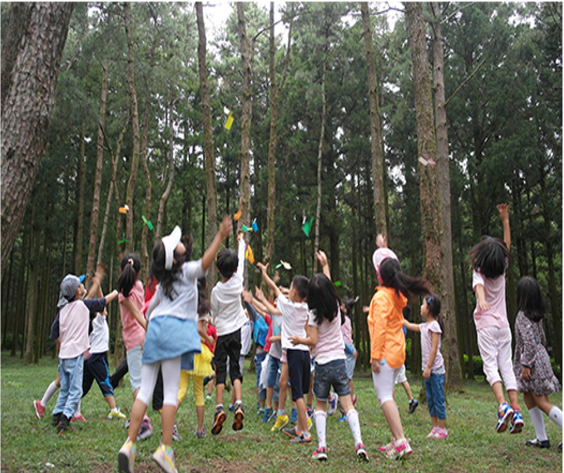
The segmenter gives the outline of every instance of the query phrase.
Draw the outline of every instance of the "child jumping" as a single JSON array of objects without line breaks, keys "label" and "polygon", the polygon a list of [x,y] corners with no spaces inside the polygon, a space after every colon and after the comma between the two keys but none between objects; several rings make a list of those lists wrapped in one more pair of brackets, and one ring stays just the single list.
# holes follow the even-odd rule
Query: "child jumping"
[{"label": "child jumping", "polygon": [[372,299],[369,311],[368,322],[371,344],[372,375],[374,387],[385,417],[392,434],[391,442],[381,449],[390,458],[399,458],[413,452],[404,433],[398,409],[393,397],[394,383],[396,371],[405,363],[405,338],[402,328],[404,320],[402,310],[407,305],[407,298],[412,295],[430,294],[426,284],[422,279],[412,278],[402,273],[398,260],[392,257],[384,258],[379,266],[375,266],[381,283]]},{"label": "child jumping", "polygon": [[[474,314],[479,349],[486,378],[492,389],[498,405],[496,431],[500,433],[506,431],[510,423],[509,433],[513,434],[520,433],[523,427],[523,420],[518,403],[517,386],[511,359],[512,351],[512,337],[507,315],[505,296],[505,272],[509,264],[509,251],[511,241],[509,219],[509,205],[500,203],[497,207],[503,227],[504,241],[486,235],[471,249],[469,254],[473,273],[472,286],[476,294],[477,302]],[[501,372],[510,403],[506,403],[499,373]]]},{"label": "child jumping", "polygon": [[444,335],[444,324],[440,313],[441,305],[439,297],[434,295],[425,297],[421,309],[421,316],[426,319],[426,323],[418,324],[409,323],[404,317],[403,325],[409,330],[421,333],[422,368],[429,413],[432,421],[432,430],[425,438],[445,439],[449,437],[446,427],[446,413],[444,391],[445,373],[444,360],[440,351],[441,340]]},{"label": "child jumping", "polygon": [[197,261],[188,261],[192,251],[191,240],[181,243],[181,231],[179,227],[175,227],[174,231],[157,243],[153,251],[152,271],[159,283],[147,311],[149,321],[143,356],[142,380],[140,389],[132,409],[128,437],[118,453],[118,467],[120,472],[133,473],[137,435],[154,389],[159,369],[162,368],[164,391],[162,414],[162,442],[153,455],[154,460],[166,473],[177,473],[171,444],[176,412],[178,389],[181,368],[191,369],[193,365],[193,355],[201,350],[200,338],[197,327],[198,313],[198,298],[197,279],[203,277],[213,262],[215,256],[223,240],[230,234],[232,227],[231,220],[227,215],[223,220],[219,231],[201,259]]},{"label": "child jumping", "polygon": [[551,404],[548,399],[548,394],[556,393],[561,390],[560,384],[553,372],[549,355],[545,347],[546,343],[546,337],[541,323],[544,317],[545,307],[540,287],[537,281],[531,277],[523,277],[518,283],[516,289],[518,311],[515,323],[515,335],[516,343],[514,355],[514,373],[516,378],[518,391],[523,393],[524,401],[528,409],[536,434],[536,439],[525,442],[527,446],[533,446],[541,448],[550,448],[550,443],[546,434],[543,415],[543,411],[561,430],[563,417],[561,409]]},{"label": "child jumping", "polygon": [[327,460],[326,425],[327,414],[326,409],[331,387],[331,385],[338,396],[353,435],[357,457],[367,461],[368,455],[365,447],[362,442],[358,412],[354,409],[351,396],[351,391],[346,368],[345,345],[341,330],[340,300],[331,281],[327,258],[324,252],[319,251],[317,257],[323,268],[324,274],[315,274],[310,281],[307,296],[309,311],[309,333],[307,337],[295,336],[289,338],[294,345],[302,344],[312,346],[312,353],[315,360],[315,372],[313,392],[315,396],[315,410],[314,415],[318,440],[318,448],[312,453],[312,458],[322,461]]}]

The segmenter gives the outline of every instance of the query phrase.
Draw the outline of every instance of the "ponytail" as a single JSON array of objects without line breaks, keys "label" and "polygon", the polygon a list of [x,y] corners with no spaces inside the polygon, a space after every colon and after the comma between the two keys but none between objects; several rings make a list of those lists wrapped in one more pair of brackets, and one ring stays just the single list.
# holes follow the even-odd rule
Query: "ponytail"
[{"label": "ponytail", "polygon": [[124,295],[125,298],[129,297],[130,293],[138,278],[141,268],[141,263],[139,257],[134,253],[128,253],[122,259],[120,265],[121,273],[117,282],[117,290]]},{"label": "ponytail", "polygon": [[207,279],[204,275],[204,277],[198,279],[198,315],[201,316],[207,314],[211,311],[211,306],[210,302],[207,297],[205,292],[207,285]]},{"label": "ponytail", "polygon": [[415,295],[422,295],[430,294],[430,290],[426,281],[420,278],[413,278],[402,273],[401,270],[400,264],[395,258],[385,258],[380,265],[380,273],[383,286],[394,288],[397,296],[401,292],[406,298],[410,299]]}]

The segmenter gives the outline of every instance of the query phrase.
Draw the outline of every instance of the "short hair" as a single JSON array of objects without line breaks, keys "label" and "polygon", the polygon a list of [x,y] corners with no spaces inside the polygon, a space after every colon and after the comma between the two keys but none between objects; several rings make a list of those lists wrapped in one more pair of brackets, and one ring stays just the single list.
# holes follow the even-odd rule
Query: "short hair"
[{"label": "short hair", "polygon": [[537,281],[533,277],[525,276],[518,281],[516,288],[516,295],[518,311],[522,311],[528,319],[534,322],[537,322],[543,319],[545,311],[545,304],[541,289]]},{"label": "short hair", "polygon": [[226,278],[230,278],[234,274],[237,269],[239,260],[236,252],[232,250],[224,248],[225,249],[220,250],[217,256],[216,265],[221,275]]},{"label": "short hair", "polygon": [[483,236],[480,242],[471,249],[469,254],[471,264],[473,269],[479,272],[486,277],[490,279],[496,278],[504,274],[507,267],[507,263],[510,253],[504,241],[490,236]]},{"label": "short hair", "polygon": [[298,276],[294,276],[292,280],[292,284],[294,288],[297,292],[299,297],[303,300],[307,298],[309,282],[308,278],[304,276]]}]

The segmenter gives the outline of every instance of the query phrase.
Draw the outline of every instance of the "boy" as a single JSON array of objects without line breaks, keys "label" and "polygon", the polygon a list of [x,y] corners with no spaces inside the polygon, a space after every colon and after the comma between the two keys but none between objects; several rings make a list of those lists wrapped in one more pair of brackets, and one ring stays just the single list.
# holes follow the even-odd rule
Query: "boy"
[{"label": "boy", "polygon": [[242,375],[239,363],[241,348],[241,329],[247,321],[241,302],[241,297],[243,290],[243,275],[246,245],[243,232],[239,232],[237,236],[238,244],[238,254],[228,249],[223,249],[218,253],[216,263],[221,279],[212,290],[210,299],[212,319],[217,332],[217,339],[214,360],[216,367],[216,409],[212,431],[212,435],[218,435],[221,431],[226,415],[223,405],[223,396],[227,371],[227,357],[229,357],[230,376],[235,394],[234,420],[232,426],[233,430],[237,431],[243,428],[244,411],[242,404]]},{"label": "boy", "polygon": [[[60,298],[58,304],[59,312],[53,325],[51,337],[60,341],[59,361],[60,383],[61,387],[53,415],[52,424],[57,426],[57,432],[62,433],[69,429],[69,423],[79,404],[82,393],[82,388],[84,357],[90,348],[88,331],[89,325],[90,313],[102,312],[107,303],[117,298],[119,293],[115,290],[104,298],[83,300],[86,291],[83,284],[84,275],[79,277],[69,274],[62,281],[60,287]],[[94,283],[99,284],[96,278],[93,278]]]},{"label": "boy", "polygon": [[[281,378],[285,378],[285,370],[288,374],[292,393],[292,399],[297,405],[297,426],[290,429],[284,429],[283,432],[290,437],[292,443],[307,444],[311,443],[311,435],[308,430],[308,422],[304,393],[308,393],[310,381],[310,358],[309,347],[303,344],[292,345],[290,337],[294,336],[307,337],[306,327],[309,319],[309,312],[306,300],[309,281],[305,276],[295,276],[292,281],[287,298],[267,274],[267,267],[259,262],[257,266],[261,269],[263,279],[274,292],[277,297],[277,308],[282,316],[282,349],[286,351],[287,364],[283,362]],[[283,410],[282,392],[285,387],[281,380],[280,387],[280,406]],[[279,415],[281,419],[287,417],[279,409]]]}]

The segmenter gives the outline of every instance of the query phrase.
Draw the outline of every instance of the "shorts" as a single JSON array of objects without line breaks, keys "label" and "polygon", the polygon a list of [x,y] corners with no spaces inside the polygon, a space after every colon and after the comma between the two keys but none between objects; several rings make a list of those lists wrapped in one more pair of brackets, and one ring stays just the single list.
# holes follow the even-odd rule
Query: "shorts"
[{"label": "shorts", "polygon": [[270,356],[268,360],[267,371],[267,379],[266,383],[267,387],[273,387],[279,383],[280,373],[282,365],[282,361],[271,356]]},{"label": "shorts", "polygon": [[398,368],[395,372],[394,384],[399,384],[403,383],[407,381],[406,373],[405,364]]},{"label": "shorts", "polygon": [[214,360],[216,364],[216,384],[225,384],[227,373],[227,359],[229,356],[229,372],[232,384],[237,379],[242,380],[242,373],[240,365],[241,339],[241,331],[240,329],[232,333],[224,335],[218,337],[214,356]]},{"label": "shorts", "polygon": [[309,351],[288,349],[286,355],[288,360],[289,380],[291,385],[292,397],[293,402],[304,397],[303,396],[309,392],[310,384],[310,355]]},{"label": "shorts", "polygon": [[352,380],[354,375],[354,371],[356,363],[356,358],[352,355],[354,354],[346,354],[346,360],[345,360],[347,375],[349,380]]},{"label": "shorts", "polygon": [[316,368],[314,382],[313,393],[318,400],[323,401],[327,401],[329,396],[332,385],[337,396],[345,396],[350,395],[350,390],[349,379],[347,375],[346,364],[344,359],[340,359],[321,365],[316,363]]},{"label": "shorts", "polygon": [[132,392],[134,392],[141,387],[142,371],[142,365],[143,345],[139,345],[129,350],[126,354],[128,366],[130,381]]}]

